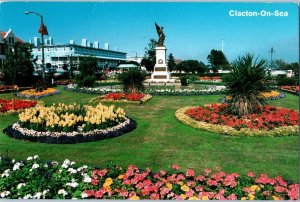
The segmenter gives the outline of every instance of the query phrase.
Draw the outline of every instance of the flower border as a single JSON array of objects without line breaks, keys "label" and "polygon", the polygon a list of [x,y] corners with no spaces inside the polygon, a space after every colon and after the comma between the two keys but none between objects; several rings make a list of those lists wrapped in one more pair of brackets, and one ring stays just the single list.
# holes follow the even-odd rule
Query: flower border
[{"label": "flower border", "polygon": [[243,128],[239,131],[229,126],[223,126],[215,124],[211,124],[204,122],[197,121],[192,118],[191,118],[185,114],[185,111],[190,108],[192,108],[192,106],[188,106],[178,109],[175,113],[175,115],[179,122],[197,129],[201,129],[212,132],[217,133],[224,135],[235,136],[251,136],[268,137],[289,136],[297,136],[299,132],[299,127],[297,126],[285,126],[276,128],[272,130],[260,130],[245,128]]},{"label": "flower border", "polygon": [[13,125],[9,126],[3,130],[4,133],[13,138],[18,139],[28,140],[34,142],[48,143],[55,144],[69,144],[96,141],[120,136],[135,129],[137,124],[134,120],[129,118],[125,117],[125,121],[115,126],[109,128],[103,129],[99,129],[87,132],[73,131],[75,132],[49,132],[51,131],[41,132],[21,127],[18,122],[14,123]]},{"label": "flower border", "polygon": [[[0,113],[0,116],[12,115],[20,113],[27,109],[33,108],[31,107],[30,108],[26,108],[17,110],[12,110],[2,113]],[[40,106],[45,106],[45,103],[42,101],[38,100],[35,106],[34,106],[32,107]]]},{"label": "flower border", "polygon": [[46,97],[59,94],[62,92],[59,90],[54,91],[56,92],[45,94],[46,95],[36,96],[28,95],[24,95],[20,93],[17,94],[17,97],[25,98],[38,99],[44,97]]},{"label": "flower border", "polygon": [[91,99],[89,102],[89,103],[98,102],[98,101],[101,102],[105,102],[122,103],[128,103],[139,104],[143,104],[147,102],[148,101],[154,97],[148,94],[145,94],[143,98],[138,101],[129,101],[124,99],[120,100],[104,99],[105,95],[96,97]]}]

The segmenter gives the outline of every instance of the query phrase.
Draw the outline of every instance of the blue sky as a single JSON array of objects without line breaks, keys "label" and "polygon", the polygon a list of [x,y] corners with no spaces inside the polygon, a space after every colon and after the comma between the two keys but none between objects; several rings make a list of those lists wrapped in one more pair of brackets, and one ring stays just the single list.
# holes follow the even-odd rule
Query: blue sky
[{"label": "blue sky", "polygon": [[[154,21],[164,28],[166,37],[165,44],[167,48],[167,54],[172,53],[176,58],[185,59],[195,59],[207,63],[207,56],[212,48],[221,50],[221,42],[224,38],[224,52],[229,62],[248,52],[269,60],[271,46],[275,49],[274,58],[292,62],[298,61],[299,53],[299,41],[298,6],[294,3],[227,3],[208,3],[198,2],[182,3],[121,2],[75,2],[71,3],[61,2],[7,2],[0,4],[0,31],[7,31],[10,27],[17,36],[26,41],[35,36],[40,36],[37,32],[40,24],[40,17],[33,15],[25,15],[23,11],[34,11],[42,14],[49,33],[56,44],[66,44],[71,38],[79,45],[82,38],[86,38],[91,42],[96,40],[100,42],[100,46],[104,48],[104,43],[108,42],[113,50],[117,47],[119,51],[127,52],[130,56],[135,56],[134,50],[140,55],[144,54],[144,50],[151,38],[158,39],[155,28]],[[259,12],[263,10],[271,12],[277,11],[288,12],[288,17],[232,17],[228,15],[230,10]]]}]

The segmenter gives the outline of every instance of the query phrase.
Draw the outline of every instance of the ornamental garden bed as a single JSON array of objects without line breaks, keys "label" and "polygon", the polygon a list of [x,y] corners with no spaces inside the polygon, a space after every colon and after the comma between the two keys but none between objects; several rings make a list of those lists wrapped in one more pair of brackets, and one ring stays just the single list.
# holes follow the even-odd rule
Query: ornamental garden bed
[{"label": "ornamental garden bed", "polygon": [[299,95],[299,86],[281,86],[280,89],[281,90],[285,92],[291,93],[292,94],[300,96]]},{"label": "ornamental garden bed", "polygon": [[171,89],[165,88],[167,89],[151,89],[145,90],[145,93],[152,95],[169,96],[184,96],[201,95],[214,95],[221,94],[225,93],[225,90],[223,89],[210,88],[206,89]]},{"label": "ornamental garden bed", "polygon": [[37,105],[38,102],[40,106],[41,104],[42,106],[43,102],[39,102],[31,100],[25,100],[17,99],[5,100],[0,98],[0,115],[2,115],[13,114],[18,113],[24,110],[24,109],[33,107]]},{"label": "ornamental garden bed", "polygon": [[222,114],[221,111],[227,107],[227,104],[213,104],[209,105],[194,107],[186,107],[178,109],[175,114],[176,118],[181,122],[192,127],[226,135],[239,136],[281,136],[298,135],[299,130],[298,123],[299,123],[298,116],[298,112],[290,109],[280,108],[272,106],[267,106],[261,107],[261,114],[253,114],[248,116],[238,117],[238,116]]},{"label": "ornamental garden bed", "polygon": [[145,103],[151,99],[152,97],[151,95],[140,93],[110,93],[106,95],[94,98],[89,102],[93,102],[97,101],[104,102],[119,102],[132,103],[136,103],[141,104]]},{"label": "ornamental garden bed", "polygon": [[0,93],[5,93],[12,92],[16,91],[21,90],[31,89],[33,87],[19,87],[15,85],[1,85],[0,88]]},{"label": "ornamental garden bed", "polygon": [[[285,97],[285,94],[284,93],[272,90],[273,91],[261,93],[261,97],[266,100],[275,100],[280,99]],[[230,100],[232,98],[229,96],[225,97],[222,97],[220,100],[221,104],[222,103],[226,102],[226,100]]]},{"label": "ornamental garden bed", "polygon": [[1,182],[0,191],[0,198],[11,199],[132,199],[147,199],[156,200],[173,199],[180,200],[184,199],[195,200],[289,200],[299,200],[299,185],[290,181],[284,180],[280,175],[272,178],[265,173],[258,175],[250,171],[246,174],[232,173],[227,173],[220,170],[213,171],[208,168],[204,169],[201,173],[197,173],[192,169],[180,171],[178,165],[175,163],[170,171],[160,170],[159,172],[150,170],[150,168],[144,169],[139,168],[134,165],[130,165],[125,169],[113,164],[100,168],[85,165],[78,167],[75,162],[66,159],[62,164],[55,161],[42,162],[38,155],[28,157],[26,160],[19,161],[13,160],[6,157],[0,159],[0,175]]},{"label": "ornamental garden bed", "polygon": [[74,143],[95,141],[119,136],[131,131],[136,128],[136,122],[126,117],[123,109],[119,108],[115,110],[113,105],[109,106],[102,105],[101,103],[94,107],[86,105],[82,106],[77,104],[67,105],[60,103],[60,104],[47,107],[41,106],[25,110],[25,111],[19,114],[19,121],[4,129],[4,133],[11,137],[18,139],[22,139],[37,142],[60,144],[67,144]]},{"label": "ornamental garden bed", "polygon": [[60,92],[60,91],[53,88],[47,88],[46,90],[40,91],[36,91],[36,89],[31,89],[23,91],[17,94],[18,97],[30,98],[34,98],[36,99],[49,96],[59,94]]},{"label": "ornamental garden bed", "polygon": [[92,94],[96,94],[105,95],[109,93],[115,93],[122,92],[122,90],[120,89],[107,88],[99,87],[77,87],[77,85],[75,84],[69,84],[63,89],[70,91],[84,93]]}]

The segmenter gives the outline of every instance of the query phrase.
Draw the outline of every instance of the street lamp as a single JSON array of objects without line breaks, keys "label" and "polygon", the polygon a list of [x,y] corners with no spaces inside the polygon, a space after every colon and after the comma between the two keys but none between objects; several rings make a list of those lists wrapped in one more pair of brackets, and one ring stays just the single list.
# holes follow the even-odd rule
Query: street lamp
[{"label": "street lamp", "polygon": [[43,68],[42,74],[42,78],[45,79],[45,69],[44,52],[44,35],[48,35],[47,27],[44,24],[43,20],[43,16],[40,14],[36,12],[30,11],[26,11],[25,13],[26,15],[31,14],[35,14],[39,16],[41,20],[41,24],[39,30],[37,31],[41,34],[42,38],[42,70]]}]

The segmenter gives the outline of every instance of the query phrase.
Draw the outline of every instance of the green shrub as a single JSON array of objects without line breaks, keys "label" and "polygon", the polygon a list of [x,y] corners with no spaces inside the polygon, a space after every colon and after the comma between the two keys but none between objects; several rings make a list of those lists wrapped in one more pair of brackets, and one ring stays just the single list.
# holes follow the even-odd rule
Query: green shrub
[{"label": "green shrub", "polygon": [[118,79],[122,84],[123,86],[124,92],[139,92],[144,90],[145,88],[143,84],[144,81],[146,77],[146,74],[138,69],[134,68],[136,69],[131,69],[128,71],[121,74],[119,74]]},{"label": "green shrub", "polygon": [[181,85],[184,86],[188,86],[189,80],[189,76],[182,76],[181,78],[180,76]]},{"label": "green shrub", "polygon": [[93,75],[88,75],[90,76],[86,76],[83,78],[77,79],[77,83],[79,87],[91,87],[93,86],[96,79],[97,78]]}]

